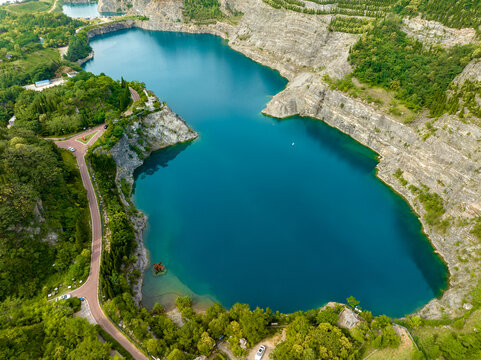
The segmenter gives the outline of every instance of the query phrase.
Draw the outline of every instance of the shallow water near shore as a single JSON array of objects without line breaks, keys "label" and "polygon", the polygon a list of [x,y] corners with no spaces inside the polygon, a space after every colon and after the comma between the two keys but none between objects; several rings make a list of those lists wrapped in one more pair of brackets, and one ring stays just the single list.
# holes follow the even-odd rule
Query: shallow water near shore
[{"label": "shallow water near shore", "polygon": [[84,66],[87,71],[107,74],[115,79],[141,80],[200,134],[199,139],[154,153],[137,172],[134,196],[135,205],[150,217],[144,238],[153,262],[163,261],[168,270],[166,275],[155,277],[149,269],[145,274],[143,290],[144,302],[148,306],[158,301],[170,306],[177,295],[188,294],[200,303],[218,301],[228,307],[237,301],[287,312],[317,307],[328,301],[344,301],[350,294],[360,300],[363,308],[393,316],[401,316],[417,309],[439,294],[447,283],[447,270],[421,231],[421,225],[404,200],[375,177],[376,155],[347,136],[317,120],[299,117],[283,120],[270,119],[260,113],[270,98],[285,87],[286,81],[276,72],[258,64],[231,49],[220,39],[214,36],[159,32],[131,29],[97,37],[91,41],[96,57]]}]

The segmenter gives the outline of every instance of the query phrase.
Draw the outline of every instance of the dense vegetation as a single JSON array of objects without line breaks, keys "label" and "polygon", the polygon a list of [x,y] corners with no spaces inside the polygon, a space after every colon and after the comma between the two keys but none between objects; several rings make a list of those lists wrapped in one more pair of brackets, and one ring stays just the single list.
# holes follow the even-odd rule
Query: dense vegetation
[{"label": "dense vegetation", "polygon": [[[77,279],[85,278],[88,273],[89,259],[89,231],[87,202],[85,192],[77,169],[70,154],[60,152],[52,143],[40,139],[31,132],[23,129],[0,129],[0,254],[0,302],[9,296],[28,297],[36,295],[42,287],[49,276],[59,272]],[[55,246],[51,246],[45,239],[48,233],[53,231],[58,234]]]},{"label": "dense vegetation", "polygon": [[70,38],[69,45],[67,54],[65,55],[65,59],[73,62],[87,57],[92,50],[92,49],[88,42],[87,36],[85,33],[81,33],[75,35]]},{"label": "dense vegetation", "polygon": [[395,20],[384,20],[376,25],[353,46],[349,60],[354,66],[354,74],[360,81],[372,86],[379,86],[394,91],[397,98],[401,100],[411,109],[417,111],[424,107],[428,108],[434,116],[444,113],[446,100],[446,92],[451,82],[464,68],[468,62],[472,59],[474,50],[473,46],[457,46],[447,49],[439,47],[424,49],[421,43],[410,38],[400,30],[399,25]]},{"label": "dense vegetation", "polygon": [[[19,127],[26,128],[42,135],[55,135],[72,133],[86,127],[93,126],[118,117],[122,111],[130,104],[130,95],[127,83],[113,80],[109,77],[103,75],[95,76],[91,73],[81,72],[76,76],[69,80],[65,86],[52,87],[41,92],[31,91],[24,91],[17,98],[14,110],[17,119],[15,125]],[[124,97],[127,92],[127,99]]]},{"label": "dense vegetation", "polygon": [[445,110],[451,114],[457,114],[463,120],[473,116],[479,119],[481,118],[481,106],[478,99],[481,97],[481,82],[474,82],[467,80],[460,84],[451,84],[448,91],[448,96],[445,108]]},{"label": "dense vegetation", "polygon": [[10,60],[13,60],[24,57],[25,55],[41,49],[45,47],[58,47],[67,45],[70,37],[82,23],[63,14],[55,13],[48,13],[36,15],[32,14],[16,15],[6,10],[0,9],[0,58],[5,59],[6,54],[10,54],[14,57]]},{"label": "dense vegetation", "polygon": [[218,0],[184,0],[184,4],[183,15],[187,20],[202,21],[222,18],[223,14],[220,9],[220,6]]},{"label": "dense vegetation", "polygon": [[22,301],[15,299],[8,299],[0,304],[0,358],[16,360],[21,359],[68,359],[105,360],[110,359],[110,344],[100,342],[95,327],[91,325],[83,318],[73,317],[73,313],[80,308],[80,300],[76,298],[67,301],[55,302],[49,302],[38,300],[28,300]]},{"label": "dense vegetation", "polygon": [[341,16],[336,16],[332,18],[328,28],[330,32],[331,31],[336,31],[341,32],[358,34],[363,33],[369,30],[371,25],[374,21],[370,19],[361,18],[357,18]]},{"label": "dense vegetation", "polygon": [[437,21],[449,27],[457,28],[468,27],[477,28],[481,23],[481,4],[479,1],[467,0],[445,0],[441,1],[437,0],[428,0],[414,1],[402,0],[396,9],[406,14],[415,15],[420,12],[424,18]]},{"label": "dense vegetation", "polygon": [[[282,8],[302,13],[319,15],[334,14],[339,14],[351,16],[358,16],[379,17],[385,15],[397,0],[366,0],[362,1],[340,0],[262,0],[267,4],[275,8],[280,9]],[[326,7],[318,8],[314,7],[312,3],[319,5],[332,5]]]},{"label": "dense vegetation", "polygon": [[11,88],[16,85],[23,85],[37,81],[51,78],[55,76],[58,69],[63,66],[76,68],[76,66],[61,59],[56,48],[68,44],[71,36],[75,33],[75,29],[82,24],[80,21],[69,18],[63,14],[55,13],[45,13],[37,14],[27,13],[18,15],[10,11],[11,6],[0,10],[0,123],[5,123],[13,114],[13,104],[21,91],[21,87]]},{"label": "dense vegetation", "polygon": [[100,276],[100,287],[103,294],[109,299],[126,292],[130,292],[131,288],[127,280],[127,275],[126,268],[121,266],[127,263],[134,245],[135,238],[134,231],[128,216],[120,199],[119,193],[116,186],[111,186],[115,184],[116,170],[116,166],[112,157],[105,152],[101,151],[97,151],[89,154],[89,160],[96,175],[96,181],[102,196],[103,204],[102,209],[107,215],[108,219],[106,226],[110,233],[108,240],[108,244],[103,252]]}]

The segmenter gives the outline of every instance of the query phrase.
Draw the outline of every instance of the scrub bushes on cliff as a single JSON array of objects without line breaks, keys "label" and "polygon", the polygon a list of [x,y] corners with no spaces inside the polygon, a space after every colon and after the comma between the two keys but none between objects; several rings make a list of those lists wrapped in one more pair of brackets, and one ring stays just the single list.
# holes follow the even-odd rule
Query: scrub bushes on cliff
[{"label": "scrub bushes on cliff", "polygon": [[[14,59],[21,58],[30,53],[48,47],[58,47],[67,45],[70,36],[75,33],[75,29],[83,24],[81,21],[70,18],[63,14],[58,13],[32,14],[17,15],[0,8],[0,56],[3,60],[7,53],[12,55]],[[40,41],[40,36],[43,40],[43,45]]]},{"label": "scrub bushes on cliff", "polygon": [[440,22],[448,27],[457,28],[469,27],[476,28],[481,24],[481,2],[470,0],[427,0],[415,1],[401,0],[394,9],[404,15],[412,15],[416,16],[418,12],[421,12],[426,19]]},{"label": "scrub bushes on cliff", "polygon": [[[72,156],[67,153],[63,154],[51,143],[35,137],[32,132],[14,128],[9,130],[0,130],[0,254],[8,254],[8,256],[0,256],[0,301],[9,296],[30,297],[38,293],[48,277],[59,271],[65,273],[76,267],[75,273],[84,274],[83,268],[88,267],[88,262],[79,268],[79,264],[71,263],[88,246],[89,236],[88,213],[86,196],[80,178],[79,173],[73,162],[63,158]],[[59,235],[54,247],[43,240],[50,230]]]},{"label": "scrub bushes on cliff", "polygon": [[183,16],[189,20],[202,21],[222,18],[223,14],[220,9],[220,6],[218,0],[184,0]]},{"label": "scrub bushes on cliff", "polygon": [[247,340],[249,348],[260,341],[269,333],[268,326],[269,322],[279,319],[278,315],[274,315],[269,309],[265,310],[258,308],[251,310],[247,304],[236,304],[227,312],[218,302],[208,308],[205,314],[195,314],[190,306],[191,300],[187,298],[181,298],[182,310],[190,309],[191,319],[184,319],[185,324],[181,327],[177,326],[171,319],[161,312],[153,310],[151,312],[144,308],[140,309],[135,305],[130,294],[125,293],[107,301],[104,307],[108,315],[117,323],[121,321],[132,335],[140,342],[144,344],[148,352],[155,357],[164,358],[171,358],[181,354],[188,359],[194,357],[200,353],[207,356],[211,354],[214,349],[215,340],[224,335],[228,337],[234,353],[240,356],[246,356],[246,351],[239,347],[239,341],[242,337]]},{"label": "scrub bushes on cliff", "polygon": [[445,111],[446,97],[446,90],[453,79],[460,73],[472,58],[474,48],[470,46],[457,46],[447,49],[434,46],[429,49],[424,49],[421,43],[408,37],[400,28],[396,21],[387,19],[379,23],[353,46],[349,59],[354,68],[354,75],[361,81],[373,86],[379,86],[394,91],[397,98],[404,102],[408,108],[418,111],[424,107],[428,108],[432,115],[438,116]]}]

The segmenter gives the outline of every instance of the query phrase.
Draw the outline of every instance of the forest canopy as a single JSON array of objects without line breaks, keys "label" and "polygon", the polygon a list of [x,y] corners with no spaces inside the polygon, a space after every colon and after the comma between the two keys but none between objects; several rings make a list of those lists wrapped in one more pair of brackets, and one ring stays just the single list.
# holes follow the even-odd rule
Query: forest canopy
[{"label": "forest canopy", "polygon": [[40,92],[30,90],[22,92],[16,101],[14,112],[17,119],[14,126],[28,129],[42,135],[56,135],[73,133],[85,127],[90,127],[118,117],[130,103],[130,93],[126,82],[116,81],[105,75],[95,75],[85,72],[81,72],[68,81],[65,86],[56,86]]}]

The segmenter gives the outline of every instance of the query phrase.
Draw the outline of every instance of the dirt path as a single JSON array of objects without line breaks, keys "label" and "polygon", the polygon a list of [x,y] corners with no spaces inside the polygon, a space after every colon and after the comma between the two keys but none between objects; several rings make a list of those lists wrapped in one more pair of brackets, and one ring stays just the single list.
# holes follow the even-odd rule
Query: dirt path
[{"label": "dirt path", "polygon": [[52,9],[49,9],[48,13],[49,13],[53,12],[57,5],[58,0],[55,0],[51,8]]},{"label": "dirt path", "polygon": [[237,358],[231,351],[227,345],[223,342],[222,342],[217,345],[218,349],[224,353],[228,356],[230,360],[237,360]]},{"label": "dirt path", "polygon": [[256,353],[260,346],[261,345],[267,346],[266,347],[266,351],[263,357],[263,360],[268,359],[270,359],[270,355],[277,344],[278,344],[286,339],[286,329],[283,329],[281,333],[278,333],[273,336],[263,340],[259,343],[253,346],[248,355],[247,360],[254,360],[255,358]]},{"label": "dirt path", "polygon": [[99,303],[99,291],[98,287],[99,283],[99,275],[102,246],[102,238],[101,219],[97,199],[89,174],[85,160],[85,156],[88,146],[76,140],[77,139],[97,131],[88,144],[93,144],[103,134],[105,130],[103,125],[97,127],[76,135],[67,140],[55,142],[58,147],[66,149],[71,146],[77,150],[73,153],[77,160],[83,184],[86,189],[91,217],[92,231],[92,248],[90,272],[87,281],[79,288],[71,292],[71,296],[81,297],[85,298],[89,305],[91,314],[96,323],[98,324],[123,346],[134,358],[143,360],[148,358],[116,328],[104,313]]}]

